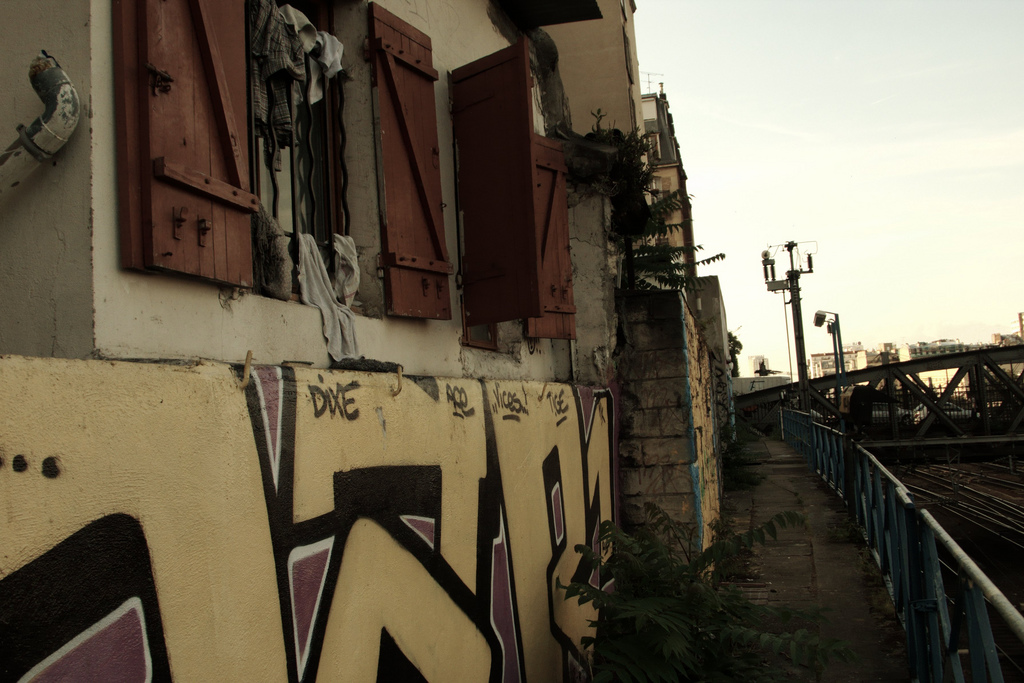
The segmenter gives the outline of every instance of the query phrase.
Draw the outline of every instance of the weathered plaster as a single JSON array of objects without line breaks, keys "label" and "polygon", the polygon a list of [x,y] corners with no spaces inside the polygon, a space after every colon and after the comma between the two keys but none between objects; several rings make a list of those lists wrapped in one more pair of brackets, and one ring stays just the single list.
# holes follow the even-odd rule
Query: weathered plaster
[{"label": "weathered plaster", "polygon": [[[587,134],[596,122],[592,113],[600,109],[605,116],[601,126],[617,128],[627,132],[643,124],[641,83],[637,56],[633,12],[627,8],[624,18],[620,0],[598,0],[603,19],[600,21],[587,21],[550,26],[545,29],[558,45],[561,58],[559,64],[565,92],[569,99],[573,129],[580,134]],[[628,36],[630,47],[628,65],[623,39],[624,34]],[[633,76],[633,83],[629,81],[630,69]]]},{"label": "weathered plaster", "polygon": [[17,137],[16,125],[27,125],[43,112],[43,106],[28,80],[29,63],[44,49],[57,58],[73,82],[84,106],[80,122],[70,141],[47,163],[41,165],[7,195],[0,209],[0,287],[5,293],[0,299],[0,353],[20,353],[43,356],[87,357],[92,347],[89,179],[90,133],[88,115],[88,100],[91,87],[89,30],[90,16],[88,4],[75,3],[56,12],[46,3],[12,0],[3,4],[8,19],[0,28],[4,58],[0,76],[0,143],[4,148]]}]

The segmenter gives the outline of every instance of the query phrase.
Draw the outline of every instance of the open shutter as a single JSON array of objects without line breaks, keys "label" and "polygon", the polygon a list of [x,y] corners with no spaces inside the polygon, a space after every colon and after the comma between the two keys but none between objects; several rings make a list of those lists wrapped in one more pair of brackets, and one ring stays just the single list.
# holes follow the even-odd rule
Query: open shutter
[{"label": "open shutter", "polygon": [[479,325],[524,318],[545,318],[544,325],[535,329],[537,336],[567,336],[572,323],[564,319],[556,325],[546,319],[550,311],[562,316],[573,314],[564,161],[560,143],[534,134],[528,41],[523,37],[517,44],[460,68],[453,73],[454,129],[458,152],[459,195],[464,227],[464,301],[467,325]]},{"label": "open shutter", "polygon": [[572,268],[569,241],[566,177],[567,170],[561,143],[534,134],[532,143],[534,166],[534,202],[540,263],[539,272],[539,291],[543,312],[541,317],[529,318],[527,322],[527,335],[531,337],[569,339],[575,339],[575,311],[572,283]]},{"label": "open shutter", "polygon": [[449,276],[453,270],[448,258],[444,231],[434,83],[439,76],[432,66],[431,42],[429,37],[375,4],[370,4],[370,48],[372,59],[378,171],[378,193],[381,206],[382,242],[381,262],[384,269],[387,312],[391,315],[438,319],[451,319]]},{"label": "open shutter", "polygon": [[259,201],[249,190],[246,102],[245,0],[115,0],[115,56],[117,84],[119,188],[121,195],[122,262],[125,267],[165,270],[243,287],[252,286],[250,215],[258,209]]}]

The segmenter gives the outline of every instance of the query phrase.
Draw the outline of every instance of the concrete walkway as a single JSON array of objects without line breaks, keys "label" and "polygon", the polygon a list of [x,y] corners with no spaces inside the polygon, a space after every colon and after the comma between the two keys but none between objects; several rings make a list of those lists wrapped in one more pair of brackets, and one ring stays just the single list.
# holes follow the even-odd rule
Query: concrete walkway
[{"label": "concrete walkway", "polygon": [[747,450],[759,463],[756,468],[766,478],[755,489],[727,494],[725,514],[731,517],[737,532],[763,523],[777,513],[789,510],[802,513],[808,522],[805,528],[780,530],[778,540],[756,547],[744,571],[747,578],[738,582],[753,600],[799,608],[821,605],[830,621],[821,627],[821,636],[846,639],[860,660],[852,663],[832,662],[820,678],[831,683],[909,681],[904,636],[875,566],[862,543],[856,541],[841,499],[815,474],[810,471],[802,457],[782,441],[764,440],[747,445]]}]

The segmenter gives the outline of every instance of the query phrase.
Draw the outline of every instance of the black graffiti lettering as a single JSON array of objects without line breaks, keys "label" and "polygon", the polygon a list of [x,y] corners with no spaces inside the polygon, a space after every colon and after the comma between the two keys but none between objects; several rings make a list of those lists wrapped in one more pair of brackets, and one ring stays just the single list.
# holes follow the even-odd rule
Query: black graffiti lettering
[{"label": "black graffiti lettering", "polygon": [[446,390],[447,401],[453,406],[453,415],[460,418],[464,418],[472,416],[475,412],[475,408],[469,407],[469,399],[468,394],[464,388],[455,386],[448,384]]},{"label": "black graffiti lettering", "polygon": [[349,406],[355,405],[355,399],[346,397],[347,392],[351,391],[360,387],[357,381],[353,381],[342,388],[339,384],[339,389],[341,393],[341,405],[343,413],[346,419],[350,421],[355,420],[359,417],[359,409],[355,408],[349,409]]},{"label": "black graffiti lettering", "polygon": [[319,386],[309,385],[308,389],[310,393],[313,404],[315,418],[320,418],[326,411],[329,405],[332,405],[332,401],[329,395],[324,392]]},{"label": "black graffiti lettering", "polygon": [[500,384],[495,384],[492,390],[492,410],[498,413],[503,413],[501,419],[519,421],[521,415],[529,415],[526,394],[525,390],[522,391],[522,399],[516,390],[503,390]]},{"label": "black graffiti lettering", "polygon": [[[548,392],[546,396],[549,406],[556,417],[561,417],[566,415],[569,411],[569,406],[565,398],[565,390],[563,389],[556,394],[553,392]],[[559,425],[564,419],[558,421]]]},{"label": "black graffiti lettering", "polygon": [[333,389],[329,387],[325,389],[315,385],[307,385],[313,403],[314,417],[319,418],[329,411],[331,419],[336,415],[340,415],[347,421],[352,421],[358,419],[360,410],[352,407],[355,403],[355,398],[348,397],[348,393],[361,387],[358,382],[354,381],[343,386],[338,382]]}]

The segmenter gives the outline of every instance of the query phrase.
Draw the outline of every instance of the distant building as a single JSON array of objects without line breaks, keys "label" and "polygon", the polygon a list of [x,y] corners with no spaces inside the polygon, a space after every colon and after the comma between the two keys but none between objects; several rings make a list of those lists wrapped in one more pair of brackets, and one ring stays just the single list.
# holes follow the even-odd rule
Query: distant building
[{"label": "distant building", "polygon": [[1024,342],[1019,334],[1007,334],[1007,335],[996,333],[992,335],[992,344],[996,346],[1015,346],[1020,345]]},{"label": "distant building", "polygon": [[[692,209],[686,187],[687,177],[682,163],[672,115],[669,110],[669,103],[662,89],[658,94],[650,93],[642,95],[642,108],[644,121],[643,130],[651,146],[649,160],[654,168],[653,191],[655,200],[677,190],[683,205],[668,217],[666,223],[680,225],[681,229],[662,239],[661,243],[673,246],[694,246],[692,218]],[[684,256],[684,261],[692,266],[695,262],[695,256],[692,250]]]},{"label": "distant building", "polygon": [[[878,353],[865,350],[862,343],[858,341],[843,346],[843,359],[846,373],[879,364]],[[835,356],[833,352],[811,354],[809,373],[811,379],[819,378],[828,375],[834,375],[836,371]]]},{"label": "distant building", "polygon": [[981,344],[965,344],[959,340],[947,339],[942,339],[929,342],[919,342],[911,344],[904,344],[899,347],[899,361],[905,361],[925,357],[961,352],[980,348]]}]

